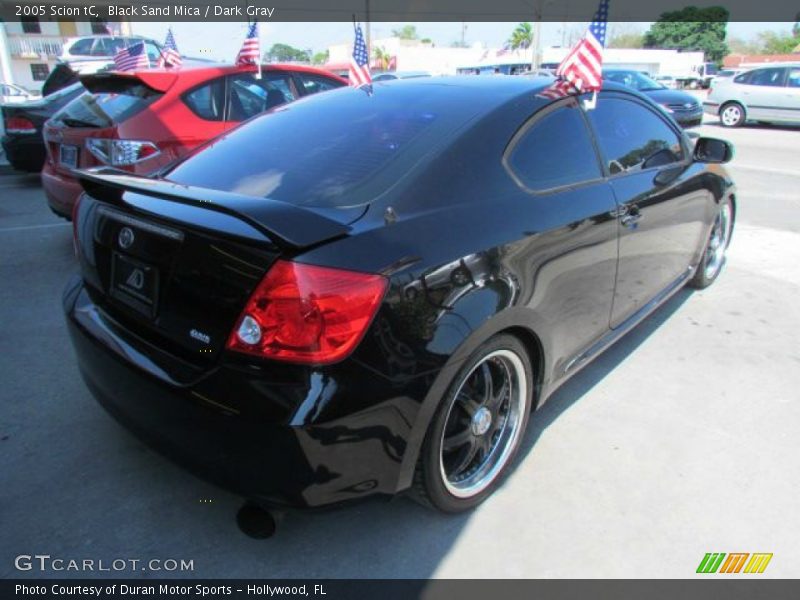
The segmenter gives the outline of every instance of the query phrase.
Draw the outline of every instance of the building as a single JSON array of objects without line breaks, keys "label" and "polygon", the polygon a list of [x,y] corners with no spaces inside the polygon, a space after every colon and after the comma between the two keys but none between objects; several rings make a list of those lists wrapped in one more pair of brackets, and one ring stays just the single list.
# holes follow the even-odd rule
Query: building
[{"label": "building", "polygon": [[[434,75],[452,75],[457,73],[460,68],[480,64],[482,60],[497,52],[488,50],[480,43],[467,48],[441,47],[418,40],[405,40],[395,37],[371,40],[372,52],[371,67],[373,71],[426,71]],[[328,48],[329,58],[324,68],[336,73],[347,73],[352,52],[352,42],[333,45]],[[384,56],[385,60],[376,59],[377,54]]]},{"label": "building", "polygon": [[800,61],[800,45],[790,54],[769,55],[759,54],[754,55],[736,54],[730,54],[723,59],[723,66],[726,68],[745,68],[761,66],[767,63],[794,62]]},{"label": "building", "polygon": [[14,83],[32,91],[40,90],[44,81],[56,63],[57,57],[61,55],[64,42],[71,37],[111,33],[122,35],[130,35],[130,22],[104,24],[100,21],[89,22],[61,21],[32,17],[19,21],[0,22],[0,77],[3,82]]}]

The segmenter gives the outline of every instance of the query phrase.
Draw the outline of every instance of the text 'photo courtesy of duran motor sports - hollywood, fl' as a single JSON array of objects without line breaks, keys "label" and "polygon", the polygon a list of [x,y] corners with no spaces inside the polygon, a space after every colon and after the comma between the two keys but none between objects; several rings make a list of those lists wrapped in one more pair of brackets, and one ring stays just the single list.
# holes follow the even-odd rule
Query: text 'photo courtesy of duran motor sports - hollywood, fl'
[{"label": "text 'photo courtesy of duran motor sports - hollywood, fl'", "polygon": [[738,0],[641,5],[630,0],[428,1],[408,5],[392,0],[186,3],[0,2],[0,283],[0,597],[122,597],[325,596],[332,598],[486,597],[565,593],[568,583],[581,598],[612,592],[618,597],[708,597],[709,585],[727,598],[796,597],[800,547],[796,503],[800,474],[800,309],[800,13],[772,0],[759,7]]}]

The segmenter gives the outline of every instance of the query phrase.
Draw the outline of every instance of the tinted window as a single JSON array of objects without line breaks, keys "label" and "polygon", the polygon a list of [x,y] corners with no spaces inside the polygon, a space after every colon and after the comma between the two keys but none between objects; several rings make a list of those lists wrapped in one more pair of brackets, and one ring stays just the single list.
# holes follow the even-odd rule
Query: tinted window
[{"label": "tinted window", "polygon": [[580,109],[576,107],[563,107],[536,120],[513,141],[506,158],[506,164],[516,179],[526,187],[535,190],[544,190],[600,178],[602,173]]},{"label": "tinted window", "polygon": [[225,99],[225,78],[217,78],[189,92],[183,96],[184,103],[200,118],[211,121],[221,121],[224,119]]},{"label": "tinted window", "polygon": [[759,69],[751,72],[747,82],[752,85],[767,86],[775,87],[784,85],[784,81],[785,69],[779,68],[770,68],[768,69]]},{"label": "tinted window", "polygon": [[296,76],[300,82],[306,95],[334,89],[343,85],[338,81],[320,76],[306,73],[295,73]]},{"label": "tinted window", "polygon": [[54,116],[54,120],[61,121],[67,126],[78,127],[107,127],[125,120],[145,109],[162,95],[141,84],[120,78],[115,78],[101,84],[88,84],[93,90],[80,96],[66,106]]},{"label": "tinted window", "polygon": [[295,99],[295,95],[287,74],[265,74],[259,81],[253,73],[232,75],[228,79],[228,121],[243,121],[260,113],[291,101]]},{"label": "tinted window", "polygon": [[90,55],[91,53],[94,40],[93,38],[85,38],[77,41],[70,47],[69,52],[70,55]]},{"label": "tinted window", "polygon": [[679,136],[675,132],[662,118],[653,111],[636,102],[617,98],[601,97],[596,108],[587,113],[596,133],[597,139],[611,174],[640,170],[681,161],[684,156]]},{"label": "tinted window", "polygon": [[616,82],[639,91],[647,91],[664,89],[664,86],[645,75],[637,71],[606,71],[602,73],[604,80]]},{"label": "tinted window", "polygon": [[261,116],[219,138],[175,167],[167,177],[177,182],[255,196],[268,197],[300,205],[331,207],[360,206],[370,202],[406,176],[429,156],[435,156],[451,139],[455,130],[466,125],[482,108],[468,102],[454,103],[451,90],[446,86],[427,86],[408,90],[398,87],[385,93],[369,95],[363,90],[345,88],[308,97],[304,101],[288,104]]},{"label": "tinted window", "polygon": [[789,70],[787,82],[787,87],[800,88],[800,68],[793,68]]}]

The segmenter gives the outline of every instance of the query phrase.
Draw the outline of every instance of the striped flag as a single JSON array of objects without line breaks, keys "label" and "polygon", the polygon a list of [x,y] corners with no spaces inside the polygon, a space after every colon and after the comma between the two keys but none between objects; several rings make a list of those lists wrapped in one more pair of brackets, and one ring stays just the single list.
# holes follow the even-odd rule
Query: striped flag
[{"label": "striped flag", "polygon": [[165,66],[178,67],[182,65],[182,58],[175,41],[171,28],[169,28],[163,47],[161,56],[158,63],[158,67],[167,67]]},{"label": "striped flag", "polygon": [[115,69],[119,71],[129,71],[145,69],[149,68],[150,64],[145,48],[144,42],[142,41],[121,50],[114,55]]},{"label": "striped flag", "polygon": [[236,58],[236,65],[254,64],[260,65],[260,46],[257,22],[254,21],[249,28],[248,33]]},{"label": "striped flag", "polygon": [[601,0],[593,21],[585,34],[573,48],[559,66],[556,73],[559,78],[569,82],[573,85],[577,93],[600,90],[602,86],[602,65],[607,25],[609,0]]},{"label": "striped flag", "polygon": [[372,83],[370,71],[368,53],[360,25],[355,25],[355,36],[354,47],[350,62],[348,79],[351,86],[358,87]]}]

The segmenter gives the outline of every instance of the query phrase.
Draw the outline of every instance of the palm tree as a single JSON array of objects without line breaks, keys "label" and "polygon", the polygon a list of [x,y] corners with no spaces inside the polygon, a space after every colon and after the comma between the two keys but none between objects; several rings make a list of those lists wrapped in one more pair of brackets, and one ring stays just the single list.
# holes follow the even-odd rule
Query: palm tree
[{"label": "palm tree", "polygon": [[531,24],[528,22],[521,23],[514,29],[508,42],[512,49],[517,49],[521,48],[526,49],[531,46],[533,39],[533,34]]},{"label": "palm tree", "polygon": [[391,57],[387,51],[382,47],[374,47],[373,52],[374,58],[378,60],[381,66],[381,70],[387,70],[389,63]]}]

